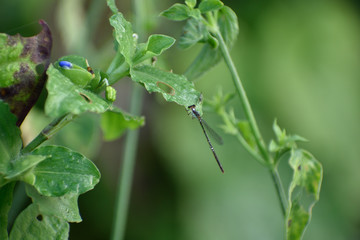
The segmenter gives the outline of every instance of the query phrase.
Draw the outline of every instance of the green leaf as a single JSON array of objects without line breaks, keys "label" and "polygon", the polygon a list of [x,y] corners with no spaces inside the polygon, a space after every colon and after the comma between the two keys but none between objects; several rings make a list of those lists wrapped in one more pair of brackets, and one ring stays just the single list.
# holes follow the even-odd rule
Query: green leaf
[{"label": "green leaf", "polygon": [[319,200],[319,195],[322,177],[322,167],[320,163],[309,153],[301,149],[297,150],[293,150],[290,158],[289,163],[293,170],[294,170],[293,179],[290,186],[291,193],[295,188],[297,186],[303,187],[306,191],[314,196],[315,200]]},{"label": "green leaf", "polygon": [[183,35],[180,37],[178,46],[183,49],[186,49],[191,47],[197,43],[204,40],[205,37],[208,33],[205,26],[202,22],[197,20],[193,18],[189,18],[191,19],[188,19],[183,29]]},{"label": "green leaf", "polygon": [[221,1],[217,0],[203,0],[199,5],[199,10],[203,13],[211,11],[214,11],[219,9],[223,7],[224,5]]},{"label": "green leaf", "polygon": [[99,182],[100,174],[97,168],[91,161],[81,154],[60,146],[45,146],[37,149],[32,153],[35,155],[49,156],[24,176],[22,180],[32,185],[37,189],[39,193],[45,196],[52,196],[56,197],[65,195],[66,194],[80,194],[90,190]]},{"label": "green leaf", "polygon": [[273,125],[273,130],[275,134],[276,138],[279,143],[283,143],[285,140],[287,136],[286,133],[285,129],[283,130],[281,130],[281,129],[277,123],[277,121],[275,118]]},{"label": "green leaf", "polygon": [[280,152],[281,148],[276,142],[275,140],[274,142],[273,138],[271,141],[270,139],[269,147],[269,151],[272,152]]},{"label": "green leaf", "polygon": [[[208,43],[206,43],[198,55],[188,68],[185,73],[185,75],[188,79],[192,81],[200,76],[209,70],[218,63],[219,63],[222,58],[222,56],[219,49],[213,49],[215,47]],[[227,6],[223,6],[218,12],[217,17],[218,15],[217,23],[221,33],[228,47],[231,48],[235,41],[238,34],[238,26],[237,17],[235,13]]]},{"label": "green leaf", "polygon": [[161,55],[163,51],[167,50],[169,48],[174,44],[175,40],[174,38],[165,35],[155,34],[150,36],[146,44],[139,44],[133,60],[133,65],[135,65],[153,57]]},{"label": "green leaf", "polygon": [[[113,60],[108,68],[107,72],[109,75],[109,79],[108,77],[109,83],[110,85],[117,81],[125,76],[129,75],[129,63],[128,65],[125,61],[125,59],[121,53],[117,51],[115,56]],[[138,46],[140,45],[139,43]]]},{"label": "green leaf", "polygon": [[230,8],[228,6],[224,6],[219,10],[218,15],[218,26],[223,37],[228,47],[231,48],[235,42],[237,38],[239,31],[238,21],[236,13]]},{"label": "green leaf", "polygon": [[2,116],[0,119],[0,187],[17,177],[31,168],[44,159],[44,156],[19,155],[22,145],[21,134],[19,129],[16,125],[16,118],[9,110],[8,104],[7,104],[0,100],[0,116]]},{"label": "green leaf", "polygon": [[107,141],[111,141],[116,139],[120,137],[124,132],[127,129],[135,129],[139,127],[144,125],[145,120],[144,117],[140,117],[131,115],[122,111],[121,109],[116,108],[114,109],[106,112],[102,114],[101,123],[101,127],[103,131],[104,135],[104,139]]},{"label": "green leaf", "polygon": [[257,146],[256,143],[254,136],[249,123],[248,121],[239,121],[237,125],[240,130],[241,133],[243,137],[250,147],[256,151],[257,151],[256,146]]},{"label": "green leaf", "polygon": [[221,59],[221,54],[217,49],[213,49],[211,45],[207,43],[206,43],[197,56],[188,68],[184,74],[190,81],[194,81],[197,77],[198,78],[208,71],[218,63]]},{"label": "green leaf", "polygon": [[115,3],[115,0],[107,0],[107,4],[110,9],[114,14],[118,12],[118,10]]},{"label": "green leaf", "polygon": [[289,215],[287,217],[287,224],[286,231],[287,239],[292,240],[298,240],[302,239],[303,234],[307,225],[309,224],[310,218],[311,217],[307,211],[296,201],[293,201],[290,211]]},{"label": "green leaf", "polygon": [[77,86],[55,68],[51,65],[47,72],[49,77],[46,85],[48,92],[48,97],[45,104],[45,112],[48,116],[57,117],[63,116],[63,115],[68,113],[72,113],[77,115],[85,112],[89,112],[102,113],[109,109],[111,105],[106,101],[97,95],[78,86]]},{"label": "green leaf", "polygon": [[6,185],[0,188],[0,235],[0,239],[7,240],[8,238],[8,234],[7,230],[8,224],[8,214],[11,207],[13,196],[13,191],[15,186],[15,182]]},{"label": "green leaf", "polygon": [[19,153],[22,146],[21,134],[20,130],[16,125],[17,118],[10,112],[9,105],[0,100],[0,159],[0,174],[4,174],[7,173],[10,161],[18,156]]},{"label": "green leaf", "polygon": [[[296,142],[301,141],[307,141],[306,139],[300,136],[296,135],[287,135],[285,129],[282,130],[277,123],[277,121],[275,118],[273,125],[273,130],[275,134],[277,141],[271,140],[269,146],[269,151],[277,153],[278,157],[281,157],[281,154],[286,151],[296,147]],[[279,160],[279,158],[278,158],[274,160]]]},{"label": "green leaf", "polygon": [[185,76],[163,71],[159,69],[147,65],[143,65],[138,67],[132,68],[130,73],[133,81],[138,82],[143,84],[148,92],[158,92],[162,94],[166,101],[171,101],[175,102],[180,105],[187,107],[191,105],[198,104],[200,101],[200,92],[196,91],[192,82],[188,81]]},{"label": "green leaf", "polygon": [[197,1],[195,0],[185,0],[186,5],[191,8],[194,8],[196,4]]},{"label": "green leaf", "polygon": [[289,160],[289,164],[293,170],[293,177],[289,189],[289,202],[287,210],[286,223],[287,223],[286,227],[287,239],[301,239],[308,224],[309,224],[311,217],[312,209],[314,205],[319,199],[320,190],[323,174],[322,166],[311,154],[306,151],[301,149],[297,150],[293,149]]},{"label": "green leaf", "polygon": [[215,37],[210,34],[208,34],[207,39],[207,41],[213,49],[217,49],[218,45],[219,47],[219,42],[216,37]]},{"label": "green leaf", "polygon": [[183,4],[176,3],[168,9],[162,12],[160,15],[165,17],[171,20],[176,21],[181,21],[185,20],[190,17],[191,12],[191,8],[190,10],[189,7]]},{"label": "green leaf", "polygon": [[240,124],[239,120],[235,117],[233,109],[232,109],[228,112],[225,111],[225,109],[220,110],[222,111],[218,111],[219,114],[222,118],[224,123],[221,127],[225,133],[233,135],[241,135],[239,124],[240,126]]},{"label": "green leaf", "polygon": [[19,35],[12,36],[0,33],[0,99],[2,99],[8,103],[12,112],[18,117],[17,124],[19,127],[23,120],[38,98],[44,85],[46,78],[46,70],[50,62],[50,55],[52,43],[52,39],[50,30],[48,26],[44,21],[40,20],[39,23],[42,27],[42,30],[39,34],[32,37],[23,37]]},{"label": "green leaf", "polygon": [[44,215],[51,216],[55,216],[62,219],[66,220],[68,222],[81,222],[82,220],[79,212],[78,205],[78,194],[70,193],[60,197],[50,197],[44,196],[39,194],[35,188],[30,186],[31,185],[26,185],[26,192],[28,196],[32,198],[33,203],[37,205],[40,212]]},{"label": "green leaf", "polygon": [[38,208],[38,206],[34,204],[31,204],[23,211],[20,214],[16,219],[10,234],[10,240],[17,240],[21,239],[28,240],[47,240],[51,239],[64,240],[68,240],[69,228],[69,224],[64,220],[55,216],[50,216],[42,214]]},{"label": "green leaf", "polygon": [[202,18],[201,13],[199,9],[195,8],[196,9],[191,9],[190,14],[189,12],[189,16],[200,21],[202,20]]},{"label": "green leaf", "polygon": [[175,40],[174,38],[165,35],[155,34],[149,37],[147,44],[147,51],[153,53],[155,57],[156,56],[160,55],[164,51],[171,47],[174,44]]},{"label": "green leaf", "polygon": [[124,57],[127,63],[131,66],[132,64],[133,55],[134,55],[136,47],[136,38],[134,38],[131,23],[128,22],[119,11],[118,13],[114,14],[109,20],[115,31],[114,34],[115,34],[115,38],[118,44],[118,49]]},{"label": "green leaf", "polygon": [[31,168],[35,166],[39,163],[47,158],[47,156],[35,155],[28,154],[24,155],[21,155],[17,158],[11,161],[7,172],[5,178],[10,180],[15,178],[19,176],[30,169]]},{"label": "green leaf", "polygon": [[[83,87],[87,86],[90,81],[94,78],[95,78],[95,75],[92,75],[87,69],[87,60],[84,58],[79,56],[71,55],[70,56],[66,56],[61,58],[57,61],[54,63],[54,67],[58,70],[71,81],[76,85],[82,87]],[[59,61],[67,61],[71,63],[73,68],[69,69],[65,69],[59,66]]]}]

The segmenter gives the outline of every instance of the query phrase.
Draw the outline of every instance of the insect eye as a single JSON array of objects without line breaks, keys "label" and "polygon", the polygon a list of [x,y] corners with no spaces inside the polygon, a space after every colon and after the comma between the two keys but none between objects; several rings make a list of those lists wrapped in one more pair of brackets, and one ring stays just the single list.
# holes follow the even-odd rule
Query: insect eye
[{"label": "insect eye", "polygon": [[66,69],[71,69],[73,66],[71,62],[65,61],[60,61],[59,64],[60,67]]}]

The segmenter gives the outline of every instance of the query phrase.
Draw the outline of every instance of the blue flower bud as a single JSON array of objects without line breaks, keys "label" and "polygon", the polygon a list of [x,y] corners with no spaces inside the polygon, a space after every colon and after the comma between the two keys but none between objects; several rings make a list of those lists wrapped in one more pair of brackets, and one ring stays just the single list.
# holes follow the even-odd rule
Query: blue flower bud
[{"label": "blue flower bud", "polygon": [[59,66],[65,69],[71,69],[73,67],[71,62],[65,61],[60,61],[59,64]]}]

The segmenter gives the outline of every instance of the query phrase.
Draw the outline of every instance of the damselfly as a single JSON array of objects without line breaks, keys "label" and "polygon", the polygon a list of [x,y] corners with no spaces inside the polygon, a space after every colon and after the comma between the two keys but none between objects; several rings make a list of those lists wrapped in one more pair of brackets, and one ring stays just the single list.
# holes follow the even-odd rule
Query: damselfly
[{"label": "damselfly", "polygon": [[224,173],[223,167],[222,166],[211,143],[207,133],[206,131],[207,130],[213,139],[220,144],[222,144],[223,143],[221,137],[211,128],[208,125],[203,119],[200,115],[200,113],[195,109],[195,105],[192,105],[188,107],[188,108],[193,117],[197,118],[198,119],[206,138],[210,148],[214,156],[221,171]]}]

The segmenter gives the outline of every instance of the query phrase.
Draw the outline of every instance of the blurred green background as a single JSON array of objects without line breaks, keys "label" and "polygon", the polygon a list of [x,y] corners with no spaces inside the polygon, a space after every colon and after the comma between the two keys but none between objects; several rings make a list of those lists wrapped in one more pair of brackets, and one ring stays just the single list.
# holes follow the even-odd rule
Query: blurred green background
[{"label": "blurred green background", "polygon": [[[308,139],[301,147],[310,150],[323,165],[324,175],[320,201],[314,206],[312,221],[303,239],[308,240],[316,239],[323,240],[360,239],[360,149],[359,145],[360,127],[360,4],[354,0],[338,0],[292,1],[274,0],[236,1],[224,0],[238,15],[240,30],[238,40],[231,53],[246,89],[260,128],[267,142],[273,137],[271,128],[274,118],[289,133],[298,134]],[[126,235],[125,239],[133,240],[142,239],[209,240],[214,239],[283,239],[284,225],[279,204],[269,172],[258,164],[233,137],[225,135],[219,127],[220,120],[214,113],[205,113],[204,117],[224,138],[225,146],[214,146],[225,170],[225,174],[220,173],[198,123],[187,115],[185,110],[173,103],[165,103],[157,94],[146,94],[142,112],[146,118],[146,125],[141,131]],[[105,71],[114,54],[113,49],[112,30],[107,20],[111,14],[104,1],[70,0],[0,0],[0,31],[12,34],[19,32],[27,37],[39,31],[38,19],[43,19],[48,22],[53,34],[52,62],[63,55],[78,54],[87,58],[92,66]],[[103,175],[95,189],[81,196],[79,200],[83,223],[71,224],[70,239],[109,239],[111,230],[117,179],[123,152],[123,138],[113,142],[101,143],[101,133],[98,127],[99,118],[88,114],[67,127],[54,141],[63,143],[93,159]],[[232,80],[225,66],[222,62],[195,83],[206,99],[217,93],[219,88],[226,92],[233,92]],[[156,16],[176,1],[156,0],[145,0],[149,10],[155,15],[148,22],[148,28],[153,27],[152,33],[160,33],[180,37],[182,23],[174,23]],[[159,64],[178,73],[182,73],[194,57],[198,49],[182,51],[174,47],[159,59]],[[24,124],[24,139],[29,139],[48,122],[41,117],[40,103]],[[117,105],[128,110],[131,87],[130,79],[125,79],[116,84],[118,95]],[[117,2],[120,11],[131,21],[135,17],[132,12],[132,4],[130,0]],[[236,98],[231,102],[239,118],[243,114]],[[287,181],[291,173],[284,161],[280,167]]]}]

